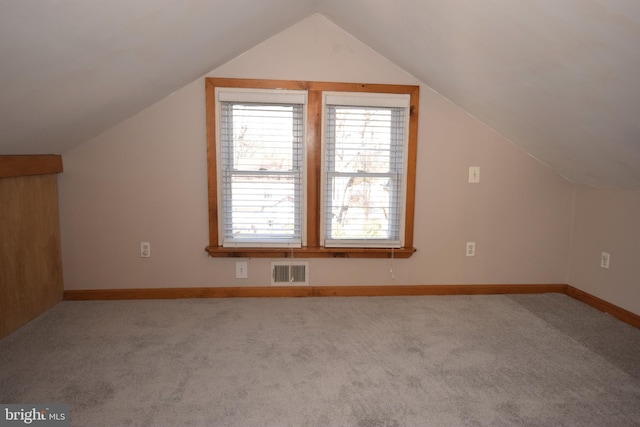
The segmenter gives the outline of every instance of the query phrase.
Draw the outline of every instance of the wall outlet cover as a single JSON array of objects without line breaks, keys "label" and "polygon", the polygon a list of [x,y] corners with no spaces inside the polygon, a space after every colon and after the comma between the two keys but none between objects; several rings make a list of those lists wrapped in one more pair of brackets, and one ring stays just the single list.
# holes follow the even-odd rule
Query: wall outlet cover
[{"label": "wall outlet cover", "polygon": [[150,246],[150,242],[140,242],[140,257],[144,258],[148,258],[151,257]]},{"label": "wall outlet cover", "polygon": [[478,166],[471,166],[473,167],[469,167],[469,183],[479,183],[480,177],[480,167]]}]

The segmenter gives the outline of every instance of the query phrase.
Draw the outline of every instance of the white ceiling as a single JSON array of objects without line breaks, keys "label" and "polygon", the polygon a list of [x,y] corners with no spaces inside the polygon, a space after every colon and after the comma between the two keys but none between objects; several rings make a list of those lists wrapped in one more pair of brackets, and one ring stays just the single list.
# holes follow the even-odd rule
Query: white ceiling
[{"label": "white ceiling", "polygon": [[311,14],[320,13],[572,181],[589,185],[640,189],[640,0],[183,0],[0,0],[0,154],[62,153],[101,132]]}]

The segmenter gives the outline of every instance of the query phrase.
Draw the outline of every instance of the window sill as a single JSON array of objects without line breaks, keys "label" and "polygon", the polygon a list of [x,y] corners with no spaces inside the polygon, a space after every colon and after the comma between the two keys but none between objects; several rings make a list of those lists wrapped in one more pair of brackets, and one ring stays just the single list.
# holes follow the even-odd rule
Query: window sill
[{"label": "window sill", "polygon": [[298,248],[239,248],[217,247],[208,246],[205,249],[211,257],[229,257],[252,258],[361,258],[409,258],[416,252],[416,248],[399,248],[395,249],[387,248],[326,248],[322,247],[312,248],[308,247]]}]

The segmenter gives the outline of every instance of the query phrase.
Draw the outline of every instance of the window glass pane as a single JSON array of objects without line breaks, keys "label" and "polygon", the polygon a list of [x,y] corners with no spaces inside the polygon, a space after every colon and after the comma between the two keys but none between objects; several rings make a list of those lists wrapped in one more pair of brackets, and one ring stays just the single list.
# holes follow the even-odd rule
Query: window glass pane
[{"label": "window glass pane", "polygon": [[295,195],[296,191],[295,177],[291,175],[266,175],[234,175],[231,180],[231,202],[228,208],[231,219],[227,233],[234,238],[290,238],[296,236],[300,231],[296,225]]},{"label": "window glass pane", "polygon": [[392,131],[391,110],[387,108],[335,107],[335,118],[334,129],[329,130],[335,133],[335,170],[342,172],[389,172],[391,164],[392,148]]},{"label": "window glass pane", "polygon": [[284,171],[293,169],[294,155],[294,144],[302,142],[295,139],[294,118],[294,106],[251,104],[235,104],[229,103],[231,108],[229,119],[232,120],[232,142],[233,150],[231,154],[233,159],[233,168],[237,170],[257,170]]},{"label": "window glass pane", "polygon": [[393,183],[390,177],[350,177],[338,176],[331,180],[333,197],[330,214],[331,220],[331,239],[395,239],[397,234],[393,224],[390,220],[394,215],[392,211],[394,204]]}]

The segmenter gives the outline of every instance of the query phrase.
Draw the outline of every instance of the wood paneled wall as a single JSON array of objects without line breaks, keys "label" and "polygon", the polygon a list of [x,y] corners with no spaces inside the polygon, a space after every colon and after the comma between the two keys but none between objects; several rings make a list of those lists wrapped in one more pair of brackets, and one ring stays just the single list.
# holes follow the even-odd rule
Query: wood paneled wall
[{"label": "wood paneled wall", "polygon": [[[6,336],[53,306],[63,298],[63,284],[58,209],[56,172],[62,172],[61,162],[59,158],[59,168],[51,168],[49,161],[43,161],[43,156],[32,156],[33,162],[29,161],[28,156],[0,156],[0,338]],[[48,166],[44,169],[38,167],[44,163]]]}]

